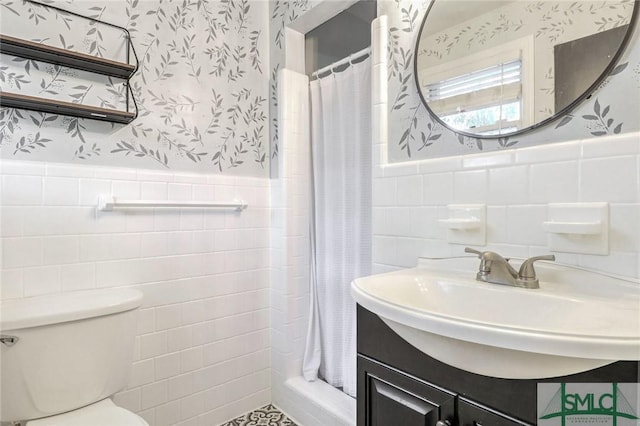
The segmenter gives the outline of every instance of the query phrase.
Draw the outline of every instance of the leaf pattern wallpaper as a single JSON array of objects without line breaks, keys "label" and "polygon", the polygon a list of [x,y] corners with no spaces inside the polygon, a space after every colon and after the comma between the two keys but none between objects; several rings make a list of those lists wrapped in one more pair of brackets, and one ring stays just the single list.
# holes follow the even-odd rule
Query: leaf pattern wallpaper
[{"label": "leaf pattern wallpaper", "polygon": [[[640,60],[640,45],[637,30],[618,65],[600,87],[585,101],[569,115],[562,117],[543,128],[525,134],[494,139],[478,139],[459,135],[445,128],[433,119],[422,103],[415,84],[413,67],[415,45],[423,18],[429,5],[430,0],[383,0],[378,2],[378,15],[388,15],[388,104],[388,157],[391,162],[407,161],[497,150],[609,135],[640,130],[640,86],[639,82]],[[556,13],[531,9],[530,13],[542,13],[547,19],[544,31],[540,32],[539,37],[557,37],[569,12],[562,10]],[[450,46],[462,42],[466,46],[474,46],[481,42],[472,31],[467,34],[452,34],[443,46],[433,46],[432,55],[444,55]],[[520,25],[520,19],[515,22],[497,22],[491,26],[495,32],[516,31]],[[601,13],[594,13],[592,18],[606,29],[613,24]],[[576,2],[558,2],[561,8],[575,7]],[[588,2],[596,7],[602,6],[606,2]],[[538,2],[541,7],[546,7],[547,2]]]},{"label": "leaf pattern wallpaper", "polygon": [[280,133],[277,108],[278,108],[278,71],[284,67],[285,61],[284,47],[285,29],[287,25],[319,3],[319,0],[277,0],[269,2],[270,30],[270,61],[271,67],[269,87],[269,110],[271,143],[270,147],[271,167],[271,177],[277,177],[279,172],[277,159],[279,155],[279,151]]},{"label": "leaf pattern wallpaper", "polygon": [[[139,117],[128,125],[123,125],[9,108],[0,109],[0,149],[2,158],[71,163],[82,163],[141,168],[153,168],[267,177],[269,172],[269,23],[267,2],[244,0],[172,0],[52,1],[57,7],[128,28],[141,65],[130,82],[139,108]],[[51,45],[124,62],[126,49],[122,34],[112,28],[20,0],[1,0],[0,5],[3,33]],[[0,86],[3,90],[117,109],[125,109],[123,81],[54,65],[3,55],[0,65]]]},{"label": "leaf pattern wallpaper", "polygon": [[[129,28],[141,67],[130,82],[139,107],[139,117],[128,126],[9,108],[0,108],[0,154],[2,158],[143,168],[151,168],[259,176],[278,176],[279,134],[277,111],[278,71],[284,67],[284,32],[288,24],[321,2],[316,0],[113,0],[106,2],[71,0],[41,0],[75,12]],[[378,0],[378,15],[387,14],[389,22],[388,76],[389,82],[389,159],[396,162],[488,151],[640,130],[640,46],[636,35],[619,65],[597,91],[575,111],[544,128],[525,135],[486,140],[463,137],[439,126],[422,105],[414,82],[413,69],[415,40],[430,0]],[[0,0],[3,32],[47,44],[123,61],[125,49],[121,35],[109,28],[91,23],[20,0]],[[0,89],[117,109],[124,108],[124,88],[122,81],[53,65],[3,55],[0,64]],[[516,28],[512,23],[501,23],[504,30]],[[560,22],[549,21],[549,28],[556,28]],[[18,34],[11,34],[6,28],[15,29]]]}]

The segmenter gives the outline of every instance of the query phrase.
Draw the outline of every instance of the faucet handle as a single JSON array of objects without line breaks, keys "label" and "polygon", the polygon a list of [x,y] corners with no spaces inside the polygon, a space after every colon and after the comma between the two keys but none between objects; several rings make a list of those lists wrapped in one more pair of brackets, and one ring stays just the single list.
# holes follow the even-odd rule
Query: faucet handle
[{"label": "faucet handle", "polygon": [[[466,247],[464,252],[476,254],[480,260],[479,270],[479,274],[485,274],[491,272],[491,266],[494,261],[500,261],[508,263],[508,259],[505,259],[497,253],[490,251],[479,251],[469,247]],[[508,267],[512,269],[512,267],[507,264]]]},{"label": "faucet handle", "polygon": [[523,262],[520,268],[518,275],[520,279],[527,280],[536,280],[536,275],[534,267],[534,262],[540,260],[555,261],[555,255],[544,255],[542,256],[535,256],[528,259]]},{"label": "faucet handle", "polygon": [[482,252],[469,247],[466,247],[465,250],[466,253],[470,253],[478,255],[479,258],[483,258],[482,257],[484,253]]},{"label": "faucet handle", "polygon": [[504,261],[509,262],[510,258],[505,258],[499,254],[495,252],[491,251],[479,251],[469,247],[466,247],[465,250],[466,253],[472,253],[477,255],[481,260],[489,262],[492,261]]}]

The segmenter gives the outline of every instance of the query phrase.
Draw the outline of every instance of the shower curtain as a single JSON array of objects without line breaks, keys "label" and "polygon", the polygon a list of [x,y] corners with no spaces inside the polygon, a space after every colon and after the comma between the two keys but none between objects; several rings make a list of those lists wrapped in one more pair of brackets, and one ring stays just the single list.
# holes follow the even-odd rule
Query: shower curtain
[{"label": "shower curtain", "polygon": [[350,284],[353,279],[370,274],[371,264],[372,179],[371,172],[371,100],[370,59],[351,65],[345,70],[310,82],[312,164],[313,178],[311,246],[311,311],[303,364],[303,376],[308,380],[322,379],[353,397],[356,392],[356,305],[350,294]]}]

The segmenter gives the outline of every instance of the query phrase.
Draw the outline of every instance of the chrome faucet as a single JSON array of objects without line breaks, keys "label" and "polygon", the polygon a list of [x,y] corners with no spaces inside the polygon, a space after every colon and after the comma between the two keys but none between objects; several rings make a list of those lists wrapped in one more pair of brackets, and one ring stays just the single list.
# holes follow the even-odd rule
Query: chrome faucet
[{"label": "chrome faucet", "polygon": [[542,260],[546,260],[555,261],[555,255],[538,256],[532,257],[524,261],[517,272],[509,263],[509,259],[503,257],[497,253],[490,251],[483,252],[467,247],[464,252],[476,254],[480,260],[479,270],[476,276],[476,280],[491,283],[520,287],[530,289],[534,289],[539,288],[539,281],[536,276],[535,270],[533,265],[535,261]]}]

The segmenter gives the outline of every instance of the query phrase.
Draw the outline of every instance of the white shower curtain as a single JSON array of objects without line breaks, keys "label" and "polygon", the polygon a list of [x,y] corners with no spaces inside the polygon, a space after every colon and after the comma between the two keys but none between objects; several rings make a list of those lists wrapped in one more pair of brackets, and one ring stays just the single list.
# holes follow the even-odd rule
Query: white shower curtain
[{"label": "white shower curtain", "polygon": [[350,294],[350,284],[353,279],[370,274],[371,264],[371,217],[372,213],[371,140],[371,100],[370,59],[351,65],[345,70],[310,82],[313,186],[311,277],[311,314],[303,363],[303,375],[308,380],[314,380],[319,376],[331,385],[342,388],[345,393],[356,396],[356,305]]}]

